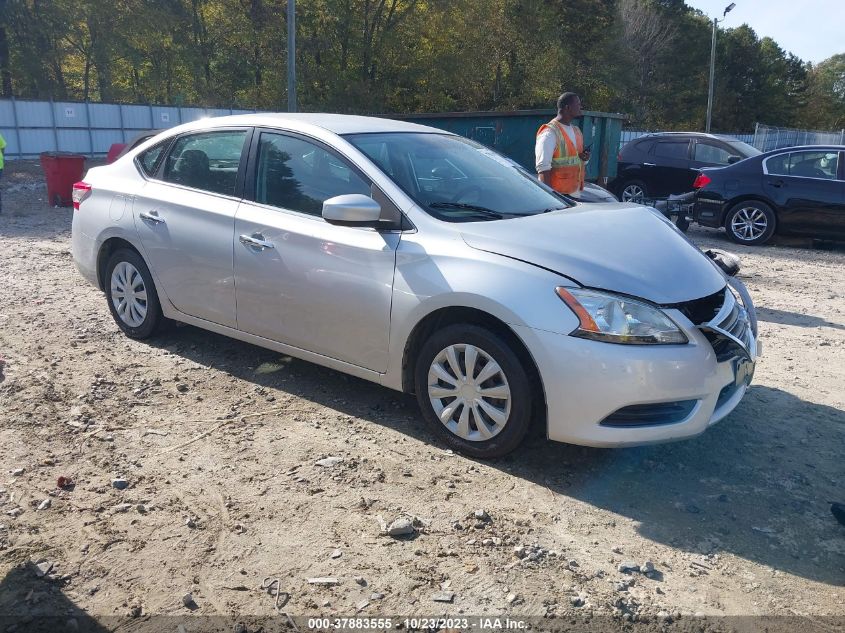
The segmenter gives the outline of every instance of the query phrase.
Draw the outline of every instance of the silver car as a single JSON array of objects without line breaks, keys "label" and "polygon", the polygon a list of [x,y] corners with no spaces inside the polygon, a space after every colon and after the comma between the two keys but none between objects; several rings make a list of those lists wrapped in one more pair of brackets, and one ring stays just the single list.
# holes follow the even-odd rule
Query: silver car
[{"label": "silver car", "polygon": [[555,193],[508,159],[477,143],[436,129],[384,119],[322,114],[260,114],[209,119],[173,128],[146,141],[110,165],[91,169],[74,190],[73,256],[82,275],[103,290],[117,325],[131,338],[149,338],[169,318],[310,361],[416,395],[425,420],[448,446],[474,457],[497,457],[517,448],[533,420],[545,425],[549,439],[590,446],[615,447],[675,440],[697,435],[733,411],[747,390],[757,355],[756,326],[748,294],[736,291],[719,269],[656,211],[625,203],[582,204]]}]

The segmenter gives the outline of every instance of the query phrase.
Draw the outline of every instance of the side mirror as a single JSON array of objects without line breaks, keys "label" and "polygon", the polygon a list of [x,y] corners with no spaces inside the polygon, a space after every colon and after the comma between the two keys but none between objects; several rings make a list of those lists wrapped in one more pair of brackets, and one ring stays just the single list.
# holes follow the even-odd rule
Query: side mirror
[{"label": "side mirror", "polygon": [[742,160],[744,160],[739,156],[733,155],[728,158],[728,164],[730,165],[738,162]]},{"label": "side mirror", "polygon": [[379,221],[381,214],[381,206],[370,197],[360,194],[347,194],[334,197],[323,202],[322,216],[328,223],[346,226],[373,226]]}]

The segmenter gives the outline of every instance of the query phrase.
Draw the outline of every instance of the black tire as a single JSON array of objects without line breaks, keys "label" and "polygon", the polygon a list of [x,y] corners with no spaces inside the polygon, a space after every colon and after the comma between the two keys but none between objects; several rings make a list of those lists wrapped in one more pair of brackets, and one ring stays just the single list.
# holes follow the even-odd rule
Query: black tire
[{"label": "black tire", "polygon": [[[772,208],[765,203],[754,200],[747,200],[734,205],[727,213],[724,224],[729,239],[739,244],[752,245],[760,245],[766,243],[774,234],[776,227],[776,216]],[[738,227],[742,222],[744,218],[754,219],[756,227],[763,228],[756,223],[758,218],[763,218],[765,222],[765,227],[759,234],[754,230],[747,238],[743,237],[744,231]]]},{"label": "black tire", "polygon": [[[160,304],[152,277],[146,264],[143,259],[136,251],[129,249],[119,249],[110,256],[106,267],[104,280],[105,292],[109,309],[115,321],[122,331],[128,336],[135,339],[145,339],[150,337],[158,331],[164,320]],[[140,275],[146,295],[146,312],[139,324],[128,323],[119,313],[114,301],[112,277],[116,267],[124,263],[131,265]]]},{"label": "black tire", "polygon": [[[500,457],[516,449],[523,440],[531,424],[532,414],[532,391],[528,373],[524,364],[508,342],[498,335],[482,327],[468,324],[458,324],[448,326],[432,334],[421,347],[415,362],[415,392],[424,418],[436,435],[453,449],[468,456],[486,459]],[[465,439],[448,429],[438,416],[429,397],[429,372],[437,356],[452,345],[472,345],[488,356],[498,364],[510,390],[510,411],[500,431],[489,439],[483,440]],[[477,430],[478,424],[472,411],[469,424]],[[475,375],[480,376],[485,365],[476,366]],[[456,414],[460,414],[461,408],[456,408]],[[458,362],[466,362],[464,357]]]},{"label": "black tire", "polygon": [[[618,196],[621,202],[631,201],[637,201],[641,202],[646,199],[649,199],[649,193],[648,188],[643,181],[636,179],[631,179],[623,182],[618,189]],[[637,188],[642,193],[634,200],[633,198],[625,199],[626,191],[630,188]]]},{"label": "black tire", "polygon": [[690,223],[686,216],[684,212],[680,212],[676,218],[675,223],[677,227],[681,232],[686,233],[690,225]]}]

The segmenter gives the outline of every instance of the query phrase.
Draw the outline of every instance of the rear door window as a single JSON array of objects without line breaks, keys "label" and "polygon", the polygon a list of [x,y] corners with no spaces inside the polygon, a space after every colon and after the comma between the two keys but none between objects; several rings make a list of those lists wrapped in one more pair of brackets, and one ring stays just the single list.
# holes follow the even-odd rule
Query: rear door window
[{"label": "rear door window", "polygon": [[723,165],[727,165],[732,154],[728,150],[716,145],[704,142],[697,142],[695,146],[694,155],[694,160],[707,163]]},{"label": "rear door window", "polygon": [[831,180],[836,179],[838,171],[838,152],[825,152],[813,151],[811,152],[795,152],[790,154],[789,174],[792,176],[825,179]]},{"label": "rear door window", "polygon": [[150,177],[154,175],[163,153],[170,139],[166,141],[162,142],[143,152],[138,156],[138,164],[146,176]]},{"label": "rear door window", "polygon": [[234,196],[235,188],[244,142],[247,132],[243,130],[225,130],[187,135],[178,138],[165,161],[163,179],[168,182],[223,195]]},{"label": "rear door window", "polygon": [[688,159],[689,151],[689,141],[662,141],[657,143],[654,150],[654,156],[679,160],[684,160]]},{"label": "rear door window", "polygon": [[767,159],[765,164],[767,173],[770,175],[789,175],[789,167],[790,155],[789,153],[785,153]]},{"label": "rear door window", "polygon": [[642,153],[646,154],[650,153],[652,149],[656,142],[652,140],[646,140],[644,141],[639,141],[635,146],[637,150],[642,152]]}]

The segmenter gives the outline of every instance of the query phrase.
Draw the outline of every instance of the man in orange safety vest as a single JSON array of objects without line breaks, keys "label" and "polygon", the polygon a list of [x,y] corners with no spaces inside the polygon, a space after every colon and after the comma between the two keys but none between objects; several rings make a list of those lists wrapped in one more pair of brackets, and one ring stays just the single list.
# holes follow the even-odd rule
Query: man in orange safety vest
[{"label": "man in orange safety vest", "polygon": [[581,130],[571,122],[582,115],[581,104],[578,94],[568,92],[561,95],[557,102],[558,114],[552,121],[541,126],[537,133],[535,147],[536,168],[540,181],[548,185],[557,191],[566,194],[576,193],[584,188],[586,163],[590,158],[590,149],[585,149]]}]

